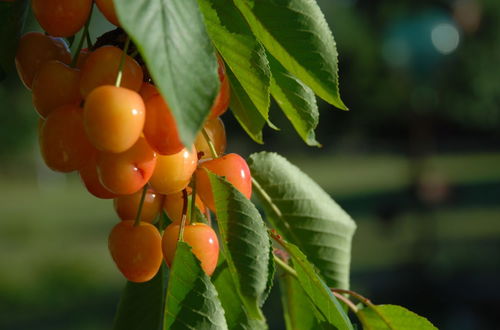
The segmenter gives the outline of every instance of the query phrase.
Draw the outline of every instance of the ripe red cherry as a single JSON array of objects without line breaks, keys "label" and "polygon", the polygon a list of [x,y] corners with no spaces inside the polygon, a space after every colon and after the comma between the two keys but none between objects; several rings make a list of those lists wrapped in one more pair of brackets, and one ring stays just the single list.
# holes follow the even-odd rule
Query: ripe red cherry
[{"label": "ripe red cherry", "polygon": [[137,141],[130,149],[118,154],[106,152],[99,152],[97,159],[97,169],[100,181],[105,188],[114,193],[120,195],[130,195],[140,190],[148,181],[151,177],[155,168],[157,157],[156,153],[152,150],[143,137],[140,137]]},{"label": "ripe red cherry", "polygon": [[168,105],[160,94],[152,96],[146,101],[146,118],[144,126],[144,134],[150,145],[161,155],[169,155],[177,153],[183,149],[184,147],[179,137],[175,120]]},{"label": "ripe red cherry", "polygon": [[220,89],[218,94],[211,109],[209,118],[213,119],[221,115],[226,112],[229,106],[230,100],[230,91],[229,80],[227,77],[224,63],[220,57],[221,56],[217,56],[219,68],[218,66],[218,72],[220,83]]},{"label": "ripe red cherry", "polygon": [[57,60],[69,65],[71,61],[71,55],[67,46],[63,39],[50,37],[38,32],[30,32],[23,35],[20,39],[15,59],[17,71],[24,85],[29,89],[31,89],[32,82],[35,75],[42,64],[51,60]]},{"label": "ripe red cherry", "polygon": [[86,100],[84,107],[84,118],[85,128],[88,136],[93,145],[99,150],[117,153],[123,152],[131,147],[138,139],[141,134],[144,125],[145,115],[144,104],[139,94],[131,90],[124,88],[107,85],[96,88],[90,93]]},{"label": "ripe red cherry", "polygon": [[82,116],[82,111],[80,107],[76,105],[66,105],[52,111],[43,124],[41,128],[40,137],[40,147],[43,158],[48,167],[56,171],[65,172],[70,172],[82,168],[89,160],[95,152],[95,150],[88,140],[84,130]]},{"label": "ripe red cherry", "polygon": [[196,172],[197,191],[205,205],[215,212],[215,204],[210,182],[206,169],[213,173],[223,177],[232,184],[244,195],[248,198],[251,198],[252,188],[252,184],[250,170],[245,160],[237,154],[231,153],[219,158],[207,161],[201,162]]},{"label": "ripe red cherry", "polygon": [[[123,220],[135,219],[138,211],[143,190],[139,190],[139,191],[131,195],[120,196],[114,199],[114,208],[119,217]],[[164,197],[151,189],[147,189],[141,213],[140,220],[142,221],[151,223],[158,215],[162,207]]]},{"label": "ripe red cherry", "polygon": [[[201,263],[202,268],[208,276],[212,275],[217,265],[219,250],[219,243],[215,231],[209,226],[202,223],[196,223],[184,226],[184,233],[183,238],[186,243],[192,247],[192,251]],[[165,230],[162,240],[162,245],[163,255],[168,266],[171,267],[175,254],[180,227],[179,224],[171,223]]]},{"label": "ripe red cherry", "polygon": [[78,32],[85,24],[89,16],[93,1],[91,0],[32,0],[31,3],[34,14],[41,26],[48,34],[58,37],[67,37],[72,36]]},{"label": "ripe red cherry", "polygon": [[134,226],[134,221],[130,220],[126,220],[118,223],[111,231],[108,242],[108,246],[112,257],[117,266],[122,273],[129,281],[136,282],[144,282],[148,281],[154,277],[160,268],[162,260],[162,253],[161,236],[157,228],[149,223],[141,222],[138,226]]},{"label": "ripe red cherry", "polygon": [[39,69],[33,81],[32,87],[33,97],[33,103],[38,113],[44,118],[54,109],[64,105],[70,104],[79,105],[81,101],[79,90],[80,70],[71,67],[59,61],[53,60],[44,63]]}]

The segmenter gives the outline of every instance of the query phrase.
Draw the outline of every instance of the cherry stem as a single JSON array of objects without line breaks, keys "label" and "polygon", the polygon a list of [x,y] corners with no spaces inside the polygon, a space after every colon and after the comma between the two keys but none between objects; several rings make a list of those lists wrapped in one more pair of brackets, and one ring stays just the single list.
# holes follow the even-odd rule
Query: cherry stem
[{"label": "cherry stem", "polygon": [[181,220],[179,233],[178,240],[180,242],[184,241],[183,240],[184,229],[186,224],[187,213],[188,201],[188,196],[187,191],[185,188],[183,191],[182,189],[183,200],[183,204],[182,215]]},{"label": "cherry stem", "polygon": [[213,158],[217,158],[218,156],[214,145],[213,142],[210,138],[205,128],[202,128],[202,133],[204,138],[209,146],[211,153]]},{"label": "cherry stem", "polygon": [[296,279],[298,278],[298,276],[295,270],[284,261],[273,253],[273,256],[274,260],[278,266],[279,266],[287,273]]},{"label": "cherry stem", "polygon": [[86,38],[87,48],[90,49],[93,47],[93,42],[92,44],[91,37],[89,31],[89,29],[87,29],[85,34]]},{"label": "cherry stem", "polygon": [[75,53],[73,57],[72,61],[70,65],[72,68],[76,67],[80,53],[81,49],[82,49],[84,40],[88,37],[89,24],[90,24],[92,13],[93,7],[92,5],[89,15],[89,17],[85,25]]},{"label": "cherry stem", "polygon": [[146,194],[148,189],[148,184],[146,184],[143,188],[137,212],[134,224],[134,226],[138,226],[139,225],[141,220],[140,220],[142,212],[143,206],[145,199]]},{"label": "cherry stem", "polygon": [[356,314],[358,313],[358,309],[351,300],[341,294],[336,292],[332,292],[335,297],[339,300],[346,304],[350,310]]},{"label": "cherry stem", "polygon": [[[367,298],[356,292],[349,290],[342,289],[330,288],[333,293],[343,294],[347,294],[350,295],[355,298],[368,307],[373,310],[388,327],[390,329],[394,329],[392,325],[386,318],[378,309],[376,305],[375,305]],[[358,312],[357,314],[360,319],[360,321],[364,321]]]},{"label": "cherry stem", "polygon": [[190,215],[190,222],[191,224],[194,223],[195,217],[194,217],[196,205],[195,203],[196,201],[196,173],[193,173],[192,178],[192,191],[191,196]]},{"label": "cherry stem", "polygon": [[115,84],[116,87],[120,87],[122,79],[124,63],[125,63],[125,59],[127,55],[127,53],[130,43],[130,38],[128,35],[121,55],[121,56],[116,79]]}]

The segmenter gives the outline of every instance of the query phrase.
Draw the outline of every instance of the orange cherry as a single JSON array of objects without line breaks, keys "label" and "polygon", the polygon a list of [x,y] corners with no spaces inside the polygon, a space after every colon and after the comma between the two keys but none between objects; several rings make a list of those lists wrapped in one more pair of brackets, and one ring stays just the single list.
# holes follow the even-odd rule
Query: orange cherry
[{"label": "orange cherry", "polygon": [[213,119],[221,115],[226,112],[229,106],[230,100],[230,92],[229,79],[227,78],[225,66],[223,61],[220,56],[217,56],[219,66],[218,68],[218,72],[220,83],[220,89],[218,94],[211,109],[209,118]]},{"label": "orange cherry", "polygon": [[20,39],[15,59],[17,71],[24,85],[31,90],[32,82],[40,66],[44,63],[51,60],[58,60],[66,64],[71,64],[71,55],[68,48],[63,39],[50,37],[38,32],[30,32],[23,35]]},{"label": "orange cherry", "polygon": [[87,138],[83,127],[82,112],[81,108],[75,105],[66,105],[52,111],[43,124],[41,129],[40,144],[41,153],[44,160],[48,167],[56,171],[65,172],[69,172],[82,168],[93,154],[95,150],[90,143]]},{"label": "orange cherry", "polygon": [[190,151],[184,148],[178,153],[171,155],[158,155],[158,158],[155,170],[150,180],[150,183],[154,190],[162,194],[172,194],[180,191],[187,187],[190,181],[192,175],[196,169],[197,163],[197,156],[195,148],[193,146]]},{"label": "orange cherry", "polygon": [[[87,58],[82,68],[82,75],[80,85],[80,89],[81,95],[85,98],[96,88],[103,85],[114,85],[118,74],[120,62],[123,52],[122,50],[113,46],[103,46],[91,53]],[[125,61],[123,66],[122,75],[121,86],[135,91],[139,91],[142,85],[143,77],[143,72],[141,66],[131,57],[125,54]]]},{"label": "orange cherry", "polygon": [[77,60],[77,65],[75,66],[79,69],[83,69],[82,68],[91,52],[90,52],[88,48],[83,48],[85,49],[81,49]]},{"label": "orange cherry", "polygon": [[80,70],[73,68],[57,60],[51,60],[41,65],[32,83],[33,101],[35,108],[41,117],[45,118],[54,109],[67,104],[79,105],[81,102],[81,97],[79,91]]},{"label": "orange cherry", "polygon": [[[163,208],[172,222],[175,223],[180,223],[182,218],[182,214],[184,202],[183,194],[182,191],[176,193],[165,195],[163,204]],[[205,213],[205,206],[197,194],[196,196],[195,204],[199,210],[203,213]],[[192,196],[189,196],[187,208],[187,219],[189,219],[190,211],[191,200]],[[188,193],[191,195],[191,192]]]},{"label": "orange cherry", "polygon": [[120,26],[116,13],[114,5],[113,0],[97,0],[95,1],[99,9],[106,18],[108,21],[117,26]]},{"label": "orange cherry", "polygon": [[[201,223],[195,223],[184,226],[183,240],[192,247],[193,254],[200,260],[202,268],[208,276],[212,275],[217,265],[219,250],[219,244],[217,236],[214,230],[208,225]],[[171,267],[175,255],[180,227],[179,224],[172,223],[165,229],[162,240],[162,247],[164,259],[169,267]]]},{"label": "orange cherry", "polygon": [[152,85],[151,83],[143,82],[143,83],[139,92],[145,103],[152,97],[160,94],[156,86]]},{"label": "orange cherry", "polygon": [[[135,219],[140,203],[143,191],[139,190],[135,194],[120,196],[114,199],[114,208],[120,219],[124,220]],[[162,207],[164,197],[151,189],[147,189],[145,196],[140,218],[141,221],[147,222],[151,223],[158,215]]]},{"label": "orange cherry", "polygon": [[153,174],[157,160],[157,155],[151,148],[142,136],[130,149],[118,154],[106,152],[99,152],[97,159],[97,169],[101,184],[115,194],[124,195],[128,195],[133,194],[143,188]]},{"label": "orange cherry", "polygon": [[144,104],[139,94],[129,89],[107,85],[96,88],[87,98],[84,107],[84,121],[86,131],[90,140],[97,149],[104,151],[116,153],[123,152],[131,147],[136,143],[143,130],[145,118],[145,113]]},{"label": "orange cherry", "polygon": [[48,34],[59,37],[67,37],[72,36],[78,32],[85,24],[89,16],[91,8],[93,4],[93,0],[32,0],[31,3],[34,15],[41,26]]},{"label": "orange cherry", "polygon": [[184,147],[179,137],[175,120],[168,105],[160,94],[158,94],[149,98],[146,102],[146,118],[144,126],[144,135],[152,147],[161,155],[169,155],[177,153],[183,149]]},{"label": "orange cherry", "polygon": [[79,170],[80,177],[85,186],[89,193],[90,193],[96,197],[103,199],[109,199],[117,197],[118,195],[113,193],[103,186],[100,181],[97,171],[96,156],[98,155],[93,155],[85,166]]},{"label": "orange cherry", "polygon": [[196,182],[198,194],[207,207],[211,210],[215,212],[215,204],[210,182],[206,169],[213,173],[223,177],[244,195],[248,198],[251,198],[252,188],[252,182],[249,168],[245,160],[237,154],[231,153],[219,158],[202,162],[200,163],[199,167],[196,171]]},{"label": "orange cherry", "polygon": [[153,278],[157,273],[161,265],[162,259],[162,253],[161,236],[157,228],[149,223],[145,222],[140,222],[138,226],[134,226],[134,221],[130,220],[118,222],[112,230],[109,237],[108,245],[112,258],[121,272],[129,281],[136,282],[146,282]]},{"label": "orange cherry", "polygon": [[[218,156],[225,154],[224,153],[227,145],[226,134],[224,125],[222,121],[219,117],[215,117],[217,118],[207,120],[204,125],[204,129],[206,130],[208,136],[213,143]],[[213,158],[208,144],[201,131],[197,136],[195,140],[195,146],[198,153],[203,152],[201,159]]]}]

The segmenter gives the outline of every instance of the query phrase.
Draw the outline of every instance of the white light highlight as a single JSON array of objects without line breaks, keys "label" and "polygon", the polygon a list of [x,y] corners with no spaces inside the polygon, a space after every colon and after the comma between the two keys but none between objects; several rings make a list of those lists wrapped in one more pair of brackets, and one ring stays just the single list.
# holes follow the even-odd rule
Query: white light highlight
[{"label": "white light highlight", "polygon": [[456,50],[458,46],[460,41],[460,37],[459,32],[455,26],[451,24],[447,23],[440,23],[433,28],[431,32],[431,37],[432,43],[438,52],[445,55],[449,54]]}]

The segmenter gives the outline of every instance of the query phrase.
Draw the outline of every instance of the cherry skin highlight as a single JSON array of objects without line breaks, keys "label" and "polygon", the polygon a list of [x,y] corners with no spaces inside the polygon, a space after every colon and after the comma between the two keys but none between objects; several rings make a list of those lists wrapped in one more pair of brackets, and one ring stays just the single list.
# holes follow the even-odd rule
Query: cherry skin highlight
[{"label": "cherry skin highlight", "polygon": [[17,72],[23,83],[29,90],[31,88],[33,80],[41,65],[46,62],[52,60],[57,60],[67,64],[71,64],[71,55],[67,46],[63,39],[50,37],[38,32],[30,32],[25,34],[20,38],[16,54],[15,61]]},{"label": "cherry skin highlight", "polygon": [[32,88],[32,97],[35,108],[41,117],[45,118],[53,110],[61,106],[69,104],[78,105],[81,103],[81,97],[79,92],[80,70],[71,67],[59,61],[53,60],[42,64],[33,81]]},{"label": "cherry skin highlight", "polygon": [[196,169],[197,163],[197,156],[195,148],[193,146],[190,151],[184,148],[178,153],[171,155],[158,155],[158,158],[155,170],[150,180],[151,185],[154,190],[162,194],[172,194],[180,191],[187,187],[193,174]]},{"label": "cherry skin highlight", "polygon": [[[121,196],[114,199],[114,208],[120,219],[124,220],[135,219],[138,211],[143,190],[142,189],[133,194]],[[164,197],[151,189],[147,189],[140,217],[140,221],[152,223],[153,221],[158,215],[162,207]]]},{"label": "cherry skin highlight", "polygon": [[146,138],[155,151],[162,155],[169,155],[177,153],[183,149],[184,147],[180,140],[175,120],[168,105],[160,94],[152,96],[146,101],[146,118],[144,126],[144,134]]},{"label": "cherry skin highlight", "polygon": [[[214,145],[216,151],[218,156],[220,156],[224,154],[227,144],[225,128],[223,122],[218,116],[217,118],[207,120],[204,126],[208,136]],[[198,153],[203,152],[201,159],[206,159],[213,158],[209,145],[201,132],[197,136],[195,140],[195,146]]]},{"label": "cherry skin highlight", "polygon": [[[192,247],[192,251],[201,263],[202,268],[208,276],[212,275],[217,265],[219,250],[219,243],[215,231],[208,225],[201,223],[195,223],[184,226],[184,231],[183,240]],[[171,267],[175,254],[180,228],[180,224],[171,224],[165,229],[162,240],[162,247],[164,259],[169,267]]]},{"label": "cherry skin highlight", "polygon": [[114,193],[120,195],[128,195],[133,194],[140,190],[148,181],[152,176],[157,160],[157,154],[152,150],[143,137],[140,137],[137,141],[130,149],[118,154],[106,152],[99,152],[97,159],[97,170],[100,181],[105,188]]},{"label": "cherry skin highlight", "polygon": [[58,37],[70,37],[77,33],[85,24],[89,16],[93,1],[91,0],[73,0],[69,1],[65,0],[32,0],[31,3],[34,15],[41,26],[48,34]]},{"label": "cherry skin highlight", "polygon": [[118,268],[121,272],[129,281],[136,282],[146,282],[153,278],[157,273],[161,265],[162,259],[161,235],[156,227],[146,222],[140,222],[138,226],[134,226],[134,221],[130,220],[126,220],[118,223],[111,231],[108,241],[108,247],[112,257]]},{"label": "cherry skin highlight", "polygon": [[116,153],[120,153],[125,151],[134,145],[141,134],[144,125],[145,117],[145,113],[144,104],[139,94],[131,90],[124,88],[112,86],[101,86],[94,90],[87,98],[84,107],[84,121],[87,134],[90,140],[97,149],[104,151]]},{"label": "cherry skin highlight", "polygon": [[252,192],[252,184],[250,170],[245,160],[237,154],[231,153],[219,158],[207,161],[201,162],[196,172],[196,177],[197,191],[205,205],[211,210],[215,212],[215,204],[210,182],[206,169],[213,173],[223,177],[228,181],[246,197],[250,199]]},{"label": "cherry skin highlight", "polygon": [[[120,61],[123,51],[113,46],[103,46],[88,55],[82,68],[82,75],[80,85],[80,91],[83,98],[85,98],[96,88],[105,85],[114,85],[118,74]],[[134,59],[126,54],[122,72],[121,86],[135,91],[139,91],[142,85],[143,77],[143,72],[141,67]]]},{"label": "cherry skin highlight", "polygon": [[82,112],[81,108],[75,105],[66,105],[52,111],[43,124],[41,128],[40,137],[40,147],[42,156],[48,167],[56,171],[65,172],[70,172],[82,168],[95,152],[95,150],[88,140],[83,127]]}]

